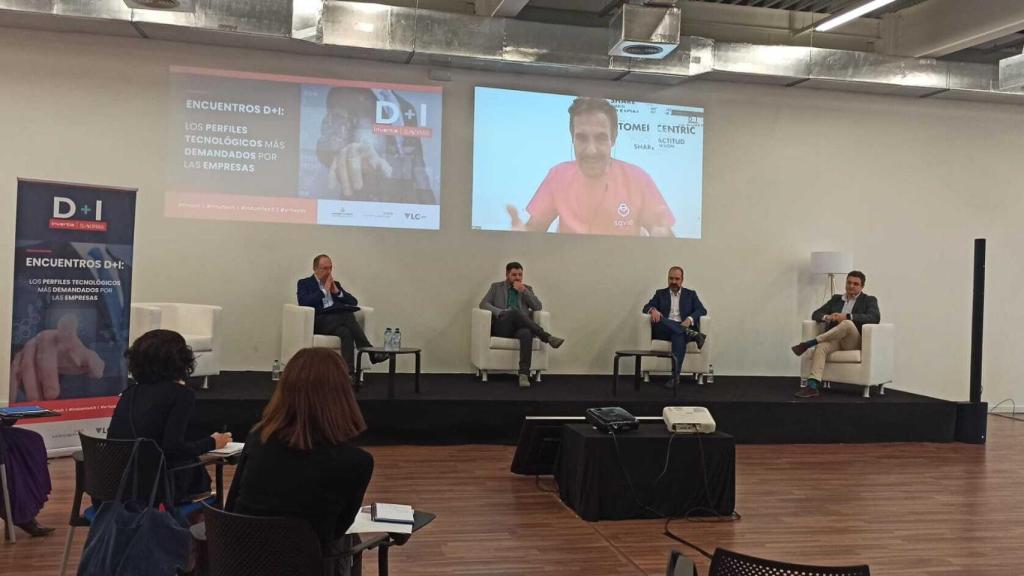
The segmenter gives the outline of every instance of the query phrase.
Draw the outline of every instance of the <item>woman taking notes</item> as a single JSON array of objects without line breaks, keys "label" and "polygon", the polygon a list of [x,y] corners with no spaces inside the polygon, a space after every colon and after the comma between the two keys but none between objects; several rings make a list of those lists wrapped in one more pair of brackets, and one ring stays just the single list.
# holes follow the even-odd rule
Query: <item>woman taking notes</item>
[{"label": "woman taking notes", "polygon": [[351,444],[350,440],[365,430],[366,426],[354,395],[346,366],[337,352],[323,348],[308,348],[301,350],[289,361],[260,421],[246,438],[246,444],[228,496],[227,510],[241,514],[301,518],[309,522],[328,549],[339,550],[340,542],[359,510],[373,471],[373,458],[369,453]]},{"label": "woman taking notes", "polygon": [[[148,438],[157,442],[163,450],[169,469],[198,462],[199,456],[211,450],[224,447],[231,439],[231,433],[204,433],[199,431],[195,423],[195,392],[185,384],[194,367],[194,356],[183,337],[176,332],[167,330],[152,330],[139,337],[127,351],[129,370],[136,382],[122,393],[114,412],[108,431],[108,437],[114,439]],[[193,466],[176,472],[171,478],[174,500],[178,503],[209,492],[211,479],[203,467]]]}]

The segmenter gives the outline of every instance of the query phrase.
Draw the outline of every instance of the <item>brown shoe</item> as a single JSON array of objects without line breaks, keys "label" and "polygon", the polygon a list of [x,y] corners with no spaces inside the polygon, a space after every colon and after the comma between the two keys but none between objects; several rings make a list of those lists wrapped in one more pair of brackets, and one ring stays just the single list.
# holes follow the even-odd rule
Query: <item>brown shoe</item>
[{"label": "brown shoe", "polygon": [[791,347],[792,352],[797,356],[801,356],[808,348],[807,343],[800,343]]},{"label": "brown shoe", "polygon": [[798,398],[816,398],[820,395],[819,391],[815,388],[805,387],[794,393],[794,396]]}]

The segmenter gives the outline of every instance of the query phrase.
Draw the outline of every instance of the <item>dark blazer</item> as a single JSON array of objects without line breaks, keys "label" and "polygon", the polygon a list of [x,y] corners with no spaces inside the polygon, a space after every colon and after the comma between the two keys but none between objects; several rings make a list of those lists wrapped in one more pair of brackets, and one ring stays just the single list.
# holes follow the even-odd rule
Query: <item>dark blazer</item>
[{"label": "dark blazer", "polygon": [[338,282],[334,282],[335,286],[342,291],[340,295],[332,294],[334,304],[329,308],[323,307],[323,293],[320,288],[320,284],[314,274],[309,277],[301,279],[297,282],[297,301],[299,306],[306,306],[313,307],[317,315],[342,311],[354,311],[359,301],[352,294],[344,290]]},{"label": "dark blazer", "polygon": [[[862,292],[854,303],[850,318],[854,323],[860,332],[864,324],[878,324],[880,320],[880,313],[877,298]],[[843,294],[834,294],[830,300],[812,313],[811,320],[822,322],[824,316],[835,313],[841,313],[844,306]]]},{"label": "dark blazer", "polygon": [[[196,462],[199,456],[215,448],[215,442],[208,432],[204,434],[196,425],[195,393],[192,389],[175,382],[168,381],[151,384],[136,384],[127,388],[121,395],[108,428],[108,438],[117,439],[149,438],[158,443],[163,451],[169,468]],[[175,499],[180,501],[191,495],[201,494],[210,490],[210,478],[202,467],[193,467],[177,472],[171,480]]]},{"label": "dark blazer", "polygon": [[324,542],[330,542],[342,537],[351,525],[360,507],[373,471],[373,457],[368,452],[348,443],[318,446],[306,451],[293,449],[275,437],[263,443],[257,430],[247,435],[245,447],[231,485],[225,509],[236,513],[263,516],[280,516],[307,520]]},{"label": "dark blazer", "polygon": [[[689,317],[693,318],[695,330],[699,327],[701,317],[707,315],[707,311],[699,299],[695,291],[682,287],[679,302],[679,309],[681,318]],[[671,308],[671,296],[670,289],[666,287],[662,289],[657,290],[649,302],[644,306],[642,310],[645,314],[649,313],[652,308],[656,309],[667,319]]]}]

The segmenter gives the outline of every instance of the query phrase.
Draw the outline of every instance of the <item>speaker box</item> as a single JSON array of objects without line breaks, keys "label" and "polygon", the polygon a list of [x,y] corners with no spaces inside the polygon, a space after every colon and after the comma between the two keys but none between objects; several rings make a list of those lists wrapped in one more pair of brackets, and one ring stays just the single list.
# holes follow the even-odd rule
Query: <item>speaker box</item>
[{"label": "speaker box", "polygon": [[986,402],[958,402],[957,407],[957,413],[955,431],[955,440],[963,443],[984,444],[986,440],[987,428],[987,418],[988,406]]}]

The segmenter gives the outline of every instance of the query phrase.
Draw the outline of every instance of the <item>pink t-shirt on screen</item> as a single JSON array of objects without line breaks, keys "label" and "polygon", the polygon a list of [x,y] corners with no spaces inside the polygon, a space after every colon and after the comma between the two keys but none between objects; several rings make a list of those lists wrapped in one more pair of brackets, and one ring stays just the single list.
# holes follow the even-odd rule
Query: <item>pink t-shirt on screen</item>
[{"label": "pink t-shirt on screen", "polygon": [[640,235],[642,227],[649,231],[652,227],[671,227],[675,222],[674,216],[651,177],[641,167],[612,158],[607,174],[602,179],[588,179],[582,174],[575,161],[563,162],[553,167],[540,185],[526,209],[532,218],[547,223],[559,218],[558,233],[621,235]]}]

